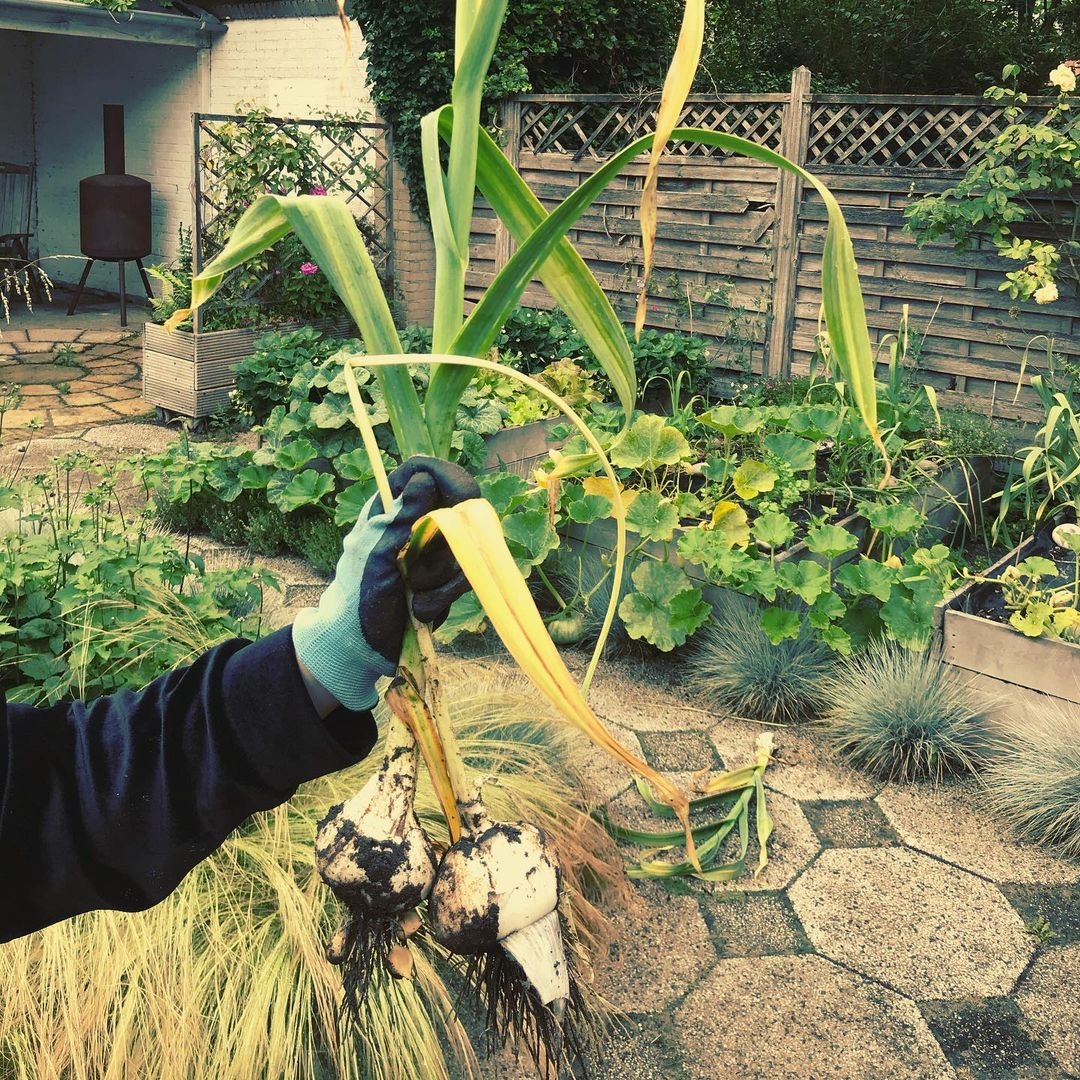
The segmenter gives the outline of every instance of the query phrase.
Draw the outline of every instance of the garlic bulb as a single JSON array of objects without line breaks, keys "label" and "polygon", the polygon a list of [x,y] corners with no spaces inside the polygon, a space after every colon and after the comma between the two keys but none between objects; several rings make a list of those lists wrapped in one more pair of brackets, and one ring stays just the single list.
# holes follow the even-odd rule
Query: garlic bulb
[{"label": "garlic bulb", "polygon": [[491,822],[478,799],[460,810],[466,835],[447,851],[438,870],[427,908],[435,939],[452,952],[469,955],[502,947],[519,963],[544,1005],[570,996],[568,969],[557,910],[560,888],[560,873],[544,832],[527,823]]},{"label": "garlic bulb", "polygon": [[352,799],[331,808],[319,825],[316,842],[316,863],[319,873],[345,907],[342,920],[325,951],[330,963],[345,965],[346,1003],[355,1013],[378,961],[395,977],[410,977],[413,967],[407,939],[419,929],[415,908],[428,896],[434,880],[437,861],[433,847],[414,813],[417,753],[411,734],[399,723],[392,720],[387,733],[386,753],[379,770]]}]

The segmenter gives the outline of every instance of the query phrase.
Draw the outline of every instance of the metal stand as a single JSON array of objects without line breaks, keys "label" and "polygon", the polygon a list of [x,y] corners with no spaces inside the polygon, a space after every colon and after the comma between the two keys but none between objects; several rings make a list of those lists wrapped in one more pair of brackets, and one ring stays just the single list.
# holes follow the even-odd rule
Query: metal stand
[{"label": "metal stand", "polygon": [[127,261],[134,261],[139,271],[148,299],[153,299],[153,295],[147,274],[140,257],[133,260],[117,259],[96,259],[91,257],[87,260],[74,296],[68,310],[67,315],[71,316],[75,313],[91,269],[95,261],[114,262],[118,263],[118,275],[120,295],[120,312],[121,316],[120,325],[127,326],[127,306],[126,273],[125,266]]}]

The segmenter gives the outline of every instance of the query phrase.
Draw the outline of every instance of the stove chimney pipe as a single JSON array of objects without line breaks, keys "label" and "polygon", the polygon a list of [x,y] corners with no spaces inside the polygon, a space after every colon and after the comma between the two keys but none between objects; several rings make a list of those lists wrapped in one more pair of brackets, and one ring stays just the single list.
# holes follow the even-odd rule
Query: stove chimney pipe
[{"label": "stove chimney pipe", "polygon": [[103,108],[104,120],[104,174],[121,175],[125,173],[124,112],[124,106],[119,104],[105,104]]}]

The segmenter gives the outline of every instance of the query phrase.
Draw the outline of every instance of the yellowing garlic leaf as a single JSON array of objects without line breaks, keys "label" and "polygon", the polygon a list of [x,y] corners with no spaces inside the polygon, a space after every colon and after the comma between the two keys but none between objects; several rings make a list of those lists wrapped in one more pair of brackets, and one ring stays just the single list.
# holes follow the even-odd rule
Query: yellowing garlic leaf
[{"label": "yellowing garlic leaf", "polygon": [[429,524],[433,524],[444,537],[502,641],[527,676],[560,714],[608,753],[647,780],[662,801],[671,806],[683,824],[690,858],[696,862],[696,853],[688,822],[689,802],[685,794],[615,740],[591,710],[548,633],[541,616],[503,538],[500,522],[493,508],[484,499],[474,499],[434,511],[414,532],[412,546],[421,545],[430,537]]}]

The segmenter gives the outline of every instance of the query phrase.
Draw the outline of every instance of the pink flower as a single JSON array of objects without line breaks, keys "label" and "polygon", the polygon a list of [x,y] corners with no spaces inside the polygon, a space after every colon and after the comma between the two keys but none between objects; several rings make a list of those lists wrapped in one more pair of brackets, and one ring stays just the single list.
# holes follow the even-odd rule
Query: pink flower
[{"label": "pink flower", "polygon": [[309,188],[308,194],[314,196],[322,196],[326,195],[326,188],[320,184],[315,184]]},{"label": "pink flower", "polygon": [[318,273],[319,269],[317,264],[310,262],[304,262],[300,267],[300,273],[306,276],[310,276]]}]

